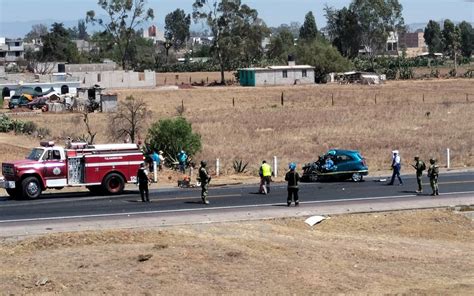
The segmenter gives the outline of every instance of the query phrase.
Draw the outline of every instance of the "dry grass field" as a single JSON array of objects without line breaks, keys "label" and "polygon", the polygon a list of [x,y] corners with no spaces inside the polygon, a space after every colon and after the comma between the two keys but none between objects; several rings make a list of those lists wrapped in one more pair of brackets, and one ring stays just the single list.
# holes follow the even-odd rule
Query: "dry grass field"
[{"label": "dry grass field", "polygon": [[412,211],[335,216],[314,227],[306,225],[303,218],[178,226],[152,230],[124,230],[53,234],[16,240],[0,240],[0,294],[7,295],[316,295],[471,295],[474,288],[473,233],[472,221],[464,216],[447,210]]},{"label": "dry grass field", "polygon": [[[221,77],[219,72],[196,72],[178,73],[171,72],[167,73],[157,73],[156,78],[157,86],[168,85],[195,84],[194,83],[200,84],[204,83],[207,84],[216,82],[220,82]],[[225,72],[225,78],[226,80],[235,82],[234,72]]]},{"label": "dry grass field", "polygon": [[[289,161],[296,161],[299,166],[316,158],[330,148],[359,149],[366,158],[371,171],[389,169],[391,149],[399,149],[407,172],[411,171],[408,164],[417,153],[425,160],[436,156],[444,166],[446,147],[451,149],[451,166],[456,167],[474,166],[474,82],[468,79],[450,80],[428,80],[391,82],[378,86],[342,85],[327,85],[249,88],[237,87],[215,87],[172,90],[148,89],[118,90],[120,101],[129,95],[145,100],[153,114],[148,123],[177,115],[177,107],[184,103],[185,111],[183,115],[192,123],[193,129],[202,135],[203,149],[195,159],[207,159],[212,164],[216,158],[220,158],[223,173],[233,174],[232,163],[236,158],[249,162],[249,174],[255,174],[261,159],[269,160],[276,155],[280,160],[280,176]],[[24,120],[34,120],[39,126],[51,128],[54,138],[61,139],[86,133],[80,114],[41,114],[34,116],[20,116]],[[36,144],[37,140],[24,137],[1,135],[0,161],[24,155],[26,147]],[[97,133],[96,142],[107,142],[107,114],[90,114],[91,123]],[[284,106],[280,105],[282,91],[284,95]],[[147,133],[141,132],[141,138],[145,137]]]}]

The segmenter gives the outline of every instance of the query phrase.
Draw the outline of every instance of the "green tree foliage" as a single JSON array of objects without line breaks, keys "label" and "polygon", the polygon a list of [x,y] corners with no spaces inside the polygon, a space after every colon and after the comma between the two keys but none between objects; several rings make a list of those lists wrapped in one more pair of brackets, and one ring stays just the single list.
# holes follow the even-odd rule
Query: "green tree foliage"
[{"label": "green tree foliage", "polygon": [[307,41],[311,41],[315,40],[318,34],[318,32],[314,15],[313,15],[312,11],[310,11],[305,15],[305,20],[302,27],[300,28],[299,35],[299,39],[302,40]]},{"label": "green tree foliage", "polygon": [[271,40],[270,45],[267,52],[267,58],[277,63],[286,63],[288,55],[292,54],[295,50],[294,42],[294,36],[289,28],[283,27],[277,33],[272,36]]},{"label": "green tree foliage", "polygon": [[175,49],[179,49],[183,47],[190,35],[191,16],[185,14],[184,10],[180,9],[177,9],[165,16],[165,35],[166,39],[171,41]]},{"label": "green tree foliage", "polygon": [[326,30],[332,43],[344,57],[353,58],[357,57],[361,43],[362,31],[356,14],[351,10],[345,7],[339,10],[326,6],[325,9],[325,15],[327,19],[327,25]]},{"label": "green tree foliage", "polygon": [[462,55],[467,58],[471,58],[474,48],[474,30],[471,24],[465,21],[462,21],[458,26],[460,34],[460,43]]},{"label": "green tree foliage", "polygon": [[438,22],[432,20],[431,19],[424,30],[424,37],[425,41],[428,46],[429,52],[431,54],[443,52],[444,50],[443,40],[440,26]]},{"label": "green tree foliage", "polygon": [[178,117],[174,119],[164,119],[154,123],[148,131],[148,135],[147,140],[150,144],[151,148],[157,150],[162,150],[168,159],[175,160],[177,155],[180,150],[185,150],[190,157],[191,157],[201,150],[202,146],[201,141],[201,136],[198,134],[193,132],[191,124],[184,117]]},{"label": "green tree foliage", "polygon": [[86,17],[86,21],[91,23],[100,25],[111,38],[112,45],[116,47],[120,55],[120,62],[124,70],[125,69],[129,69],[131,59],[132,60],[130,48],[132,40],[137,28],[138,27],[145,22],[154,18],[154,13],[152,8],[146,9],[146,0],[98,0],[98,4],[106,14],[105,18],[97,17],[94,10],[88,11]]},{"label": "green tree foliage", "polygon": [[129,48],[130,54],[130,65],[132,69],[139,71],[155,69],[157,56],[153,42],[154,41],[144,38],[138,33],[131,38],[133,38]]},{"label": "green tree foliage", "polygon": [[75,44],[71,40],[67,29],[65,29],[62,23],[52,23],[51,31],[42,37],[43,47],[39,53],[40,61],[47,62],[54,61],[58,61],[71,63],[75,63],[79,62],[80,58],[79,53]]},{"label": "green tree foliage", "polygon": [[78,36],[77,36],[79,40],[87,40],[89,39],[89,35],[87,32],[87,28],[85,20],[79,20],[78,23]]},{"label": "green tree foliage", "polygon": [[213,39],[212,52],[220,67],[221,77],[221,84],[225,83],[224,72],[227,69],[234,69],[241,66],[247,66],[259,60],[263,55],[263,49],[261,45],[263,38],[269,34],[269,30],[261,19],[259,19],[257,11],[242,3],[241,0],[195,0],[193,7],[193,17],[195,21],[204,21],[209,28]]},{"label": "green tree foliage", "polygon": [[444,46],[444,50],[445,54],[453,58],[454,58],[457,53],[459,50],[461,45],[460,42],[460,33],[459,28],[455,26],[453,22],[448,19],[444,21],[444,24],[442,32]]},{"label": "green tree foliage", "polygon": [[387,39],[390,31],[401,32],[404,28],[404,20],[402,14],[402,6],[398,0],[353,0],[349,8],[352,11],[356,14],[361,31],[361,46],[362,44],[373,58],[378,52],[384,51]]},{"label": "green tree foliage", "polygon": [[328,73],[335,72],[341,72],[349,70],[353,67],[352,63],[347,59],[341,56],[337,49],[333,47],[325,41],[315,40],[315,41],[298,44],[297,49],[297,61],[301,64],[308,64],[315,67],[315,78],[316,82],[325,82],[326,76]]},{"label": "green tree foliage", "polygon": [[113,140],[122,140],[129,138],[132,143],[135,143],[143,130],[147,121],[151,114],[145,102],[141,99],[136,99],[132,96],[127,96],[124,102],[119,107],[117,112],[109,117],[109,133]]}]

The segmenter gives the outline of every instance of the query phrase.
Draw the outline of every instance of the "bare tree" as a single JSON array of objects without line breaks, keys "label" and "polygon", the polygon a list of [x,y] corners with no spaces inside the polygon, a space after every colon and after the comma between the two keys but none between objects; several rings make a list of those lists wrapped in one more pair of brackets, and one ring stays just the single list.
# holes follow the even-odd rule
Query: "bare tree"
[{"label": "bare tree", "polygon": [[151,115],[151,111],[148,110],[145,102],[140,99],[136,99],[132,96],[128,96],[123,104],[120,105],[117,112],[109,118],[109,129],[112,140],[118,140],[129,139],[133,144],[137,140],[141,132],[144,128],[147,122],[147,120]]},{"label": "bare tree", "polygon": [[86,111],[84,112],[82,112],[83,118],[83,120],[86,126],[87,132],[87,136],[85,135],[84,134],[81,138],[85,141],[90,145],[92,145],[94,142],[95,137],[97,133],[98,132],[92,132],[89,121],[88,114],[90,114]]}]

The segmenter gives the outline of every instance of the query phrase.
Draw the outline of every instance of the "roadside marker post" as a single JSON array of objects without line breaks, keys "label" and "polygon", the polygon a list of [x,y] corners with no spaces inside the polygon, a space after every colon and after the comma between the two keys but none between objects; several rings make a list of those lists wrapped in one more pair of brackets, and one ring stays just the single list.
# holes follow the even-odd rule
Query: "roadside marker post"
[{"label": "roadside marker post", "polygon": [[218,157],[216,160],[216,176],[219,176],[220,172],[220,161]]},{"label": "roadside marker post", "polygon": [[448,147],[446,151],[447,163],[447,168],[450,169],[450,150]]},{"label": "roadside marker post", "polygon": [[153,179],[154,183],[157,183],[157,162],[155,161],[153,161]]},{"label": "roadside marker post", "polygon": [[273,168],[274,176],[276,179],[278,170],[278,165],[277,156],[274,156],[273,159]]}]

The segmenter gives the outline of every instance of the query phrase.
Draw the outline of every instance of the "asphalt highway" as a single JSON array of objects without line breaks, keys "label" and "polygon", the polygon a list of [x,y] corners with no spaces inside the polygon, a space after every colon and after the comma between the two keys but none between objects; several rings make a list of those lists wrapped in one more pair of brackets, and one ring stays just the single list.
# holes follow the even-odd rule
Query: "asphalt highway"
[{"label": "asphalt highway", "polygon": [[[200,193],[200,188],[183,189],[179,188],[154,190],[150,191],[151,203],[142,203],[139,195],[138,190],[131,190],[122,195],[114,196],[94,196],[87,192],[73,193],[61,193],[61,191],[47,191],[37,200],[12,200],[5,196],[0,198],[0,226],[15,223],[23,223],[67,219],[85,219],[109,217],[166,215],[193,213],[201,213],[242,209],[253,211],[278,207],[286,207],[286,183],[271,183],[271,192],[267,195],[258,194],[258,185],[240,185],[217,187],[210,187],[209,194],[210,205],[201,204]],[[366,178],[363,182],[355,183],[351,181],[343,182],[332,182],[300,183],[300,209],[317,204],[334,204],[346,202],[384,202],[395,199],[426,200],[431,199],[431,191],[426,176],[424,180],[424,194],[415,194],[416,184],[415,176],[404,176],[404,186],[398,186],[398,181],[392,186],[373,178]],[[448,199],[454,196],[468,196],[472,204],[474,204],[470,197],[474,196],[474,172],[441,174],[439,182],[441,195],[434,199]]]}]

